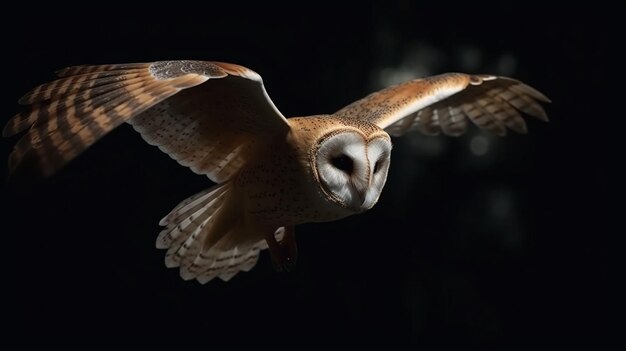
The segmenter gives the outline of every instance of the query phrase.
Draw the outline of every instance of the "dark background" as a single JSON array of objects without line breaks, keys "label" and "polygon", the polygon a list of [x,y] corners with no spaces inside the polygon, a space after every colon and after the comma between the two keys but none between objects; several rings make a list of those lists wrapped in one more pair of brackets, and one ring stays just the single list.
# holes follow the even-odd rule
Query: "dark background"
[{"label": "dark background", "polygon": [[[552,121],[548,124],[529,119],[529,135],[495,138],[473,131],[463,138],[432,138],[414,134],[395,140],[389,179],[378,205],[366,214],[331,223],[302,225],[297,228],[300,258],[294,273],[274,273],[266,251],[252,272],[239,274],[229,284],[217,280],[206,285],[180,280],[177,271],[164,268],[163,252],[154,248],[159,219],[183,199],[211,185],[210,181],[180,166],[136,135],[127,125],[117,129],[57,175],[27,188],[3,185],[1,198],[6,280],[11,299],[6,300],[11,335],[29,334],[20,341],[64,342],[86,336],[97,342],[118,341],[127,335],[147,343],[235,347],[245,344],[298,348],[313,344],[327,345],[438,348],[499,345],[518,346],[604,344],[613,327],[609,317],[614,308],[608,286],[609,240],[621,231],[609,227],[608,168],[617,139],[610,137],[624,117],[611,112],[615,101],[607,97],[614,69],[608,64],[611,35],[616,29],[616,9],[596,6],[549,9],[541,3],[502,1],[494,4],[394,1],[377,1],[342,7],[334,3],[285,7],[173,3],[132,10],[125,5],[95,4],[89,9],[36,8],[30,5],[6,14],[1,28],[5,47],[4,93],[1,102],[2,124],[20,110],[15,101],[33,86],[53,79],[53,70],[74,64],[137,62],[165,59],[204,59],[240,63],[260,73],[276,105],[288,116],[329,113],[397,79],[453,71],[507,74],[531,84],[554,100],[546,109]],[[6,160],[16,138],[0,140],[0,159]],[[477,155],[471,152],[472,139],[488,143],[487,154]]]}]

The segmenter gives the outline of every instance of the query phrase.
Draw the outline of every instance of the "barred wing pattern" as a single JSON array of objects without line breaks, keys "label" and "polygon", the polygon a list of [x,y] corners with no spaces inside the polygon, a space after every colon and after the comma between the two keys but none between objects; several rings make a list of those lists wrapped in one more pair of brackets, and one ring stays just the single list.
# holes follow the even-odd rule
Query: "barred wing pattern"
[{"label": "barred wing pattern", "polygon": [[[157,239],[157,248],[167,249],[165,260],[167,267],[180,267],[181,276],[186,279],[196,278],[203,284],[216,277],[229,281],[238,271],[247,271],[256,264],[261,250],[267,248],[266,242],[250,235],[236,219],[245,217],[244,206],[236,202],[241,199],[231,194],[232,182],[227,182],[245,163],[252,147],[265,138],[289,132],[289,124],[268,97],[260,76],[247,68],[229,63],[196,61],[161,61],[152,63],[69,67],[58,72],[60,79],[37,87],[20,99],[21,104],[30,105],[28,110],[13,117],[4,128],[3,136],[11,136],[27,130],[10,155],[9,166],[11,173],[21,169],[47,176],[54,173],[122,122],[129,122],[149,144],[156,146],[180,163],[220,184],[186,200],[174,209],[160,224],[165,227]],[[281,238],[285,230],[279,228],[274,235]]]},{"label": "barred wing pattern", "polygon": [[[68,67],[58,72],[60,79],[37,87],[20,99],[20,104],[29,105],[29,109],[13,117],[4,128],[3,136],[11,136],[28,129],[27,133],[19,140],[10,156],[9,167],[12,172],[27,163],[30,170],[45,176],[53,174],[103,136],[123,122],[131,122],[148,142],[157,146],[184,165],[199,173],[207,174],[213,181],[220,181],[228,177],[237,166],[237,161],[244,144],[250,141],[249,136],[288,130],[287,122],[268,97],[259,75],[244,67],[227,63],[198,61],[161,61],[152,63]],[[208,98],[204,92],[208,89],[220,94]],[[197,156],[202,150],[209,158]],[[210,157],[218,157],[218,163]],[[197,152],[191,155],[193,147]]]},{"label": "barred wing pattern", "polygon": [[378,91],[339,110],[336,114],[341,117],[362,119],[376,124],[394,136],[401,136],[407,132],[417,130],[428,135],[435,135],[441,132],[447,135],[456,136],[465,133],[469,124],[468,119],[481,128],[500,136],[505,136],[507,128],[524,135],[527,131],[526,124],[518,110],[547,122],[547,115],[537,101],[551,102],[546,96],[531,87],[511,78],[486,75],[471,75],[459,73],[449,73],[407,82]]}]

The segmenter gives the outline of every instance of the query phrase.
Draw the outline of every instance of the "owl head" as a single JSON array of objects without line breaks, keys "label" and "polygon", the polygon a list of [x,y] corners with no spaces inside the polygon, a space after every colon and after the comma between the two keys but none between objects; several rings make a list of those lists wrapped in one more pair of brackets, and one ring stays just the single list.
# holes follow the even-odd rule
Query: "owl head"
[{"label": "owl head", "polygon": [[389,166],[392,147],[389,135],[378,127],[365,128],[353,126],[342,126],[327,133],[318,139],[311,161],[322,191],[333,202],[356,213],[368,210],[375,205],[385,184]]}]

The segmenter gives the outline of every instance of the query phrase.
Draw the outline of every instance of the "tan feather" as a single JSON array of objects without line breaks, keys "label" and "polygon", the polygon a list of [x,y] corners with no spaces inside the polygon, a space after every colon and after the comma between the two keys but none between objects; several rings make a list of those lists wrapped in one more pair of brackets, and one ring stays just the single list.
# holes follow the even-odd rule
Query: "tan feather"
[{"label": "tan feather", "polygon": [[144,78],[150,76],[149,72],[145,69],[132,69],[134,70],[114,71],[101,72],[77,75],[59,79],[47,84],[39,85],[21,98],[18,103],[26,105],[58,98],[64,96],[67,98],[70,93],[82,92],[94,90],[98,88],[111,90],[115,88],[117,84],[126,85],[130,80]]},{"label": "tan feather", "polygon": [[135,69],[145,68],[152,64],[149,63],[131,63],[127,64],[118,64],[96,65],[85,65],[73,66],[61,69],[55,72],[59,77],[63,77],[75,75],[87,74],[96,72],[117,71],[125,71]]},{"label": "tan feather", "polygon": [[[242,271],[247,272],[255,266],[258,260],[260,251],[267,248],[267,244],[265,240],[261,240],[249,247],[235,247],[229,251],[221,252],[215,249],[206,251],[206,253],[200,254],[194,263],[195,267],[192,276],[196,278],[201,284],[205,284],[216,277],[228,282],[237,272]],[[274,236],[277,241],[282,241],[285,232],[284,227],[280,227],[275,231]]]},{"label": "tan feather", "polygon": [[[447,133],[445,129],[443,132],[450,136],[457,136],[462,135],[466,131],[468,124],[468,120],[464,114],[462,108],[457,106],[449,106],[447,107],[448,113],[448,117],[446,122],[447,126]],[[440,109],[445,110],[446,106],[444,106]]]},{"label": "tan feather", "polygon": [[478,104],[476,103],[462,103],[462,108],[466,115],[479,127],[499,136],[503,136],[506,135],[506,128],[501,123]]},{"label": "tan feather", "polygon": [[185,240],[190,234],[194,230],[206,220],[224,201],[223,197],[228,193],[228,187],[219,186],[215,186],[192,197],[186,200],[169,213],[166,217],[161,220],[159,224],[167,227],[157,236],[156,246],[163,249],[171,247],[176,241]]},{"label": "tan feather", "polygon": [[547,115],[542,107],[522,90],[516,85],[511,85],[508,89],[515,93],[515,98],[507,101],[512,105],[519,110],[523,111],[527,114],[540,119],[547,122],[548,120]]},{"label": "tan feather", "polygon": [[487,91],[488,98],[478,99],[477,102],[487,111],[508,128],[520,134],[527,134],[527,128],[524,120],[517,111],[492,91]]},{"label": "tan feather", "polygon": [[286,120],[276,112],[259,81],[252,81],[245,79],[226,79],[182,92],[129,121],[149,144],[154,145],[184,166],[188,167],[196,173],[206,175],[215,182],[227,181],[245,162],[249,156],[248,152],[258,136],[266,137],[270,133],[286,133],[288,129]]},{"label": "tan feather", "polygon": [[413,121],[413,126],[420,130],[423,134],[430,135],[438,135],[439,133],[438,122],[432,108],[427,107],[417,112],[417,117]]}]

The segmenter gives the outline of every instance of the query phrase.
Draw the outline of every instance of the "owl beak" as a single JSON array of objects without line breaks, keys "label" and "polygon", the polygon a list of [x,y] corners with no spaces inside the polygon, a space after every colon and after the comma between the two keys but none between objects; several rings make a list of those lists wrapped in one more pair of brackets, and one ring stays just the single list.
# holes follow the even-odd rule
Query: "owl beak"
[{"label": "owl beak", "polygon": [[367,190],[368,189],[356,189],[357,195],[359,200],[359,204],[362,205],[365,201]]},{"label": "owl beak", "polygon": [[359,207],[365,203],[366,198],[368,189],[370,188],[370,177],[367,177],[367,179],[355,179],[352,183],[352,185],[356,193],[357,197],[359,201],[358,203]]}]

